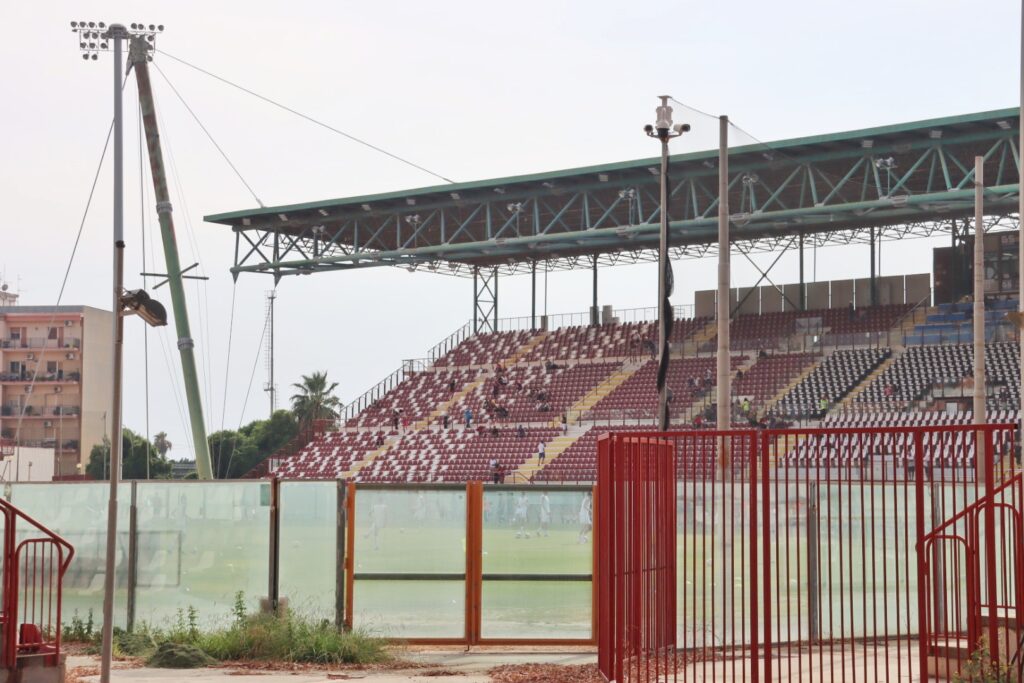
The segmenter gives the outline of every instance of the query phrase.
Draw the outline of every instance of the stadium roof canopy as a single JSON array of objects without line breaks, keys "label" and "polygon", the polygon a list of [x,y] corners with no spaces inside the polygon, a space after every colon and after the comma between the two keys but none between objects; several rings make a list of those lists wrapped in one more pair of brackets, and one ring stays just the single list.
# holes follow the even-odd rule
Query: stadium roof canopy
[{"label": "stadium roof canopy", "polygon": [[[424,268],[443,273],[471,275],[478,267],[510,272],[544,261],[548,268],[592,267],[596,257],[603,265],[656,259],[659,221],[658,158],[651,158],[589,167],[208,215],[206,221],[231,226],[237,236],[233,273],[254,272],[280,276],[380,266]],[[734,247],[744,252],[775,251],[803,238],[823,246],[928,235],[949,229],[951,220],[973,215],[973,157],[985,156],[986,214],[998,216],[1016,212],[1018,187],[1017,152],[1019,110],[1014,108],[731,148],[730,153],[730,206]],[[716,150],[675,155],[670,161],[671,241],[675,258],[702,255],[717,239],[717,154]]]}]

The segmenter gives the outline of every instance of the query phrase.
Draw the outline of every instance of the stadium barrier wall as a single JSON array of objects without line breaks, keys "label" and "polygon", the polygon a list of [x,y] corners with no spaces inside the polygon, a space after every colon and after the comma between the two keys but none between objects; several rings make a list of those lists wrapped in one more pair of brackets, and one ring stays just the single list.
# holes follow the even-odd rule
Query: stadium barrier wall
[{"label": "stadium barrier wall", "polygon": [[[139,481],[120,484],[114,625],[124,628],[173,626],[192,609],[203,627],[227,624],[238,592],[242,592],[248,611],[281,607],[347,628],[363,628],[386,637],[424,643],[557,644],[590,645],[594,643],[594,546],[591,532],[581,533],[580,510],[593,497],[593,486],[483,485],[478,482],[452,485],[357,485],[337,480],[315,481],[242,480],[238,481]],[[5,485],[5,497],[66,538],[77,549],[64,583],[64,620],[100,621],[104,572],[107,484],[103,482],[25,483]]]}]

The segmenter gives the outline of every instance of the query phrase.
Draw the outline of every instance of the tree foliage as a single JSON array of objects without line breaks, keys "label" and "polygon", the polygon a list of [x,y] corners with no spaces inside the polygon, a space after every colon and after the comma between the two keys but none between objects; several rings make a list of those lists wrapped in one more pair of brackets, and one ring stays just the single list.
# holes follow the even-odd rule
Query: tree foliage
[{"label": "tree foliage", "polygon": [[307,426],[316,420],[332,420],[338,417],[342,404],[339,398],[333,394],[339,385],[335,382],[329,382],[326,372],[317,372],[302,376],[302,381],[292,385],[298,392],[291,397],[293,414],[300,425]]},{"label": "tree foliage", "polygon": [[[147,479],[147,456],[149,461],[148,476],[152,479],[165,479],[171,476],[171,464],[157,449],[154,444],[149,442],[142,436],[125,427],[122,433],[122,450],[121,455],[122,463],[121,476],[125,479]],[[97,480],[107,479],[109,471],[110,447],[110,440],[105,438],[103,444],[93,445],[85,473]]]},{"label": "tree foliage", "polygon": [[295,437],[299,429],[298,423],[290,410],[277,410],[268,420],[256,420],[244,426],[238,431],[226,430],[215,432],[209,436],[210,450],[214,475],[217,479],[239,478]]}]

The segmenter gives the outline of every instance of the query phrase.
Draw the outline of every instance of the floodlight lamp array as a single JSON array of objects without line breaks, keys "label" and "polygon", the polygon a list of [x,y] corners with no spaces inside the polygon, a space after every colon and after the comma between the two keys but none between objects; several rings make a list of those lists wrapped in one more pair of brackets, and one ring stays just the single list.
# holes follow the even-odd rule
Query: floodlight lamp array
[{"label": "floodlight lamp array", "polygon": [[[164,31],[164,26],[155,24],[131,23],[128,28],[118,24],[109,25],[104,22],[86,21],[77,21],[70,21],[70,26],[73,33],[77,34],[83,59],[87,61],[97,61],[99,53],[111,50],[114,36],[113,31],[119,31],[122,38],[141,38],[144,42],[148,52],[154,51],[156,35]],[[153,57],[149,56],[150,62]]]}]

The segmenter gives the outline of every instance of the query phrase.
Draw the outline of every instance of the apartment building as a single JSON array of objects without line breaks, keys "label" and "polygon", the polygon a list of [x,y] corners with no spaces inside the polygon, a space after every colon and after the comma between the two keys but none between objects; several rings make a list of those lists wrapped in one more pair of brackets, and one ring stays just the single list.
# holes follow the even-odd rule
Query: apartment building
[{"label": "apartment building", "polygon": [[86,306],[17,306],[17,295],[0,290],[0,438],[24,447],[54,449],[54,473],[65,476],[83,473],[93,445],[101,443],[108,430],[108,413],[112,399],[112,314],[108,311]]}]

